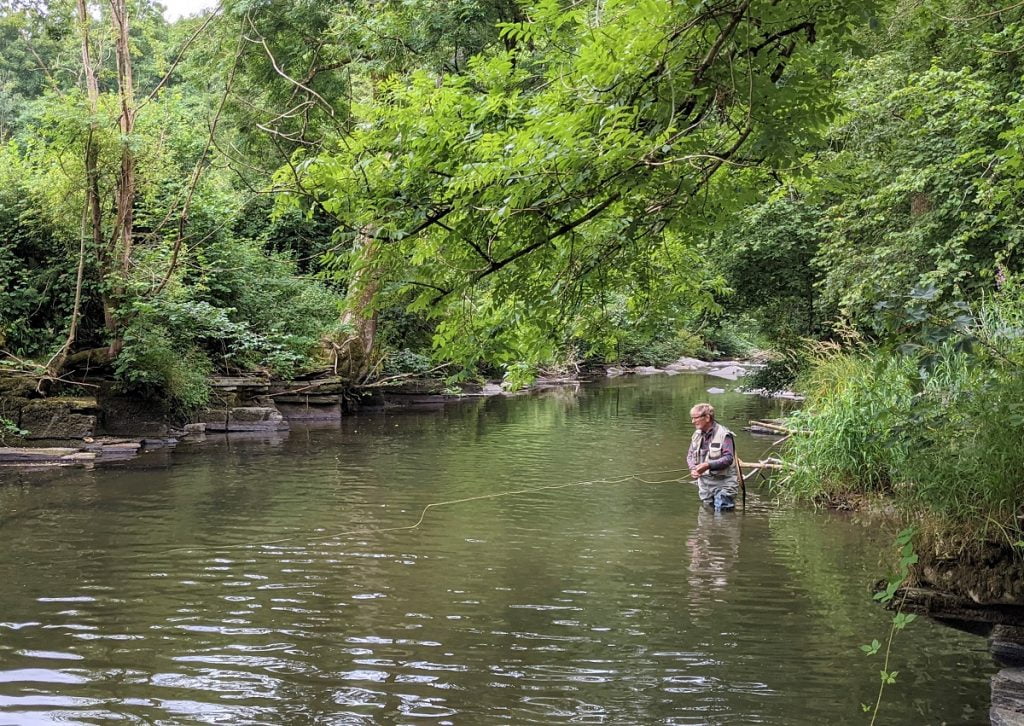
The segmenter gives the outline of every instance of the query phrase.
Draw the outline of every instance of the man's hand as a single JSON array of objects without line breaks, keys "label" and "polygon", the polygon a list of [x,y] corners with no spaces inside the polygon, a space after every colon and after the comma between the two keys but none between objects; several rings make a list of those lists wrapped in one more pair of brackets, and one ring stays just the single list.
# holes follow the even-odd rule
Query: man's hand
[{"label": "man's hand", "polygon": [[704,462],[689,470],[691,477],[695,479],[700,477],[708,471],[710,467],[709,463]]}]

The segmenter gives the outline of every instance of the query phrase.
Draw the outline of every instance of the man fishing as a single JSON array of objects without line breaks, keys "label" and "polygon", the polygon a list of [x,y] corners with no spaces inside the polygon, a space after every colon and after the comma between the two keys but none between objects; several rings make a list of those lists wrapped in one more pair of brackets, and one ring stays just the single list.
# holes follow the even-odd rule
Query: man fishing
[{"label": "man fishing", "polygon": [[691,476],[697,484],[699,495],[703,503],[718,510],[730,510],[735,508],[735,498],[738,491],[738,480],[736,467],[734,434],[715,420],[714,407],[706,403],[699,403],[690,410],[691,421],[695,428],[687,455],[687,462]]}]

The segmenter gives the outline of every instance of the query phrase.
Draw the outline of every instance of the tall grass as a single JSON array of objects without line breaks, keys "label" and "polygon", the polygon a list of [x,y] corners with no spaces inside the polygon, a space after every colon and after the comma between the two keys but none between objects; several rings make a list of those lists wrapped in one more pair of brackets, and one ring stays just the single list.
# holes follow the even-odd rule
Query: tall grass
[{"label": "tall grass", "polygon": [[905,458],[906,438],[903,431],[903,413],[909,408],[913,393],[909,383],[910,363],[906,360],[857,352],[827,351],[816,354],[810,369],[797,382],[807,397],[806,406],[793,417],[793,427],[810,432],[793,437],[786,453],[786,459],[796,466],[787,489],[796,496],[829,498],[853,493],[890,490],[899,479],[899,465]]},{"label": "tall grass", "polygon": [[929,511],[966,529],[996,527],[1019,538],[1024,499],[1024,296],[1019,285],[1008,285],[1002,292],[978,305],[971,322],[961,335],[927,351],[927,356],[886,351],[818,349],[809,370],[798,383],[807,396],[806,407],[792,418],[795,427],[811,433],[793,436],[785,457],[794,468],[783,489],[794,497],[825,498],[882,491],[913,511]]}]

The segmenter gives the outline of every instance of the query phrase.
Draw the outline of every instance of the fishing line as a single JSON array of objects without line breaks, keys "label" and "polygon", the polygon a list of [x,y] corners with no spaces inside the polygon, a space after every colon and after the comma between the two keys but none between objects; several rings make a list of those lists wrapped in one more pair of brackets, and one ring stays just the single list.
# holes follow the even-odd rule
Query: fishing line
[{"label": "fishing line", "polygon": [[647,484],[660,484],[680,481],[682,477],[656,480],[649,480],[641,477],[662,474],[670,474],[687,471],[687,469],[673,469],[667,470],[635,473],[612,478],[589,480],[524,488],[428,503],[423,508],[418,518],[413,524],[390,527],[379,527],[361,528],[336,532],[310,537],[302,534],[271,540],[220,545],[187,545],[154,553],[139,553],[125,556],[126,559],[167,555],[182,552],[211,551],[225,551],[239,549],[248,549],[272,546],[301,539],[307,542],[314,542],[363,534],[379,534],[417,529],[424,521],[429,511],[437,508],[470,502],[572,487],[597,484],[618,484],[633,480]]}]

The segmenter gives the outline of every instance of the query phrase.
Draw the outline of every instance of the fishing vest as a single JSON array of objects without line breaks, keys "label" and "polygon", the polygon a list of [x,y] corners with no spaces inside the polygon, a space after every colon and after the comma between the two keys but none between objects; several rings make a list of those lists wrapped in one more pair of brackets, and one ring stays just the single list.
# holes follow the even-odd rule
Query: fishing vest
[{"label": "fishing vest", "polygon": [[[703,432],[695,430],[691,440],[691,449],[697,453],[697,463],[714,462],[722,456],[722,448],[726,438],[734,435],[731,431],[715,421],[712,431],[712,438],[705,456],[701,458],[700,449]],[[703,476],[718,479],[723,479],[734,476],[736,464],[735,455],[735,440],[734,443],[734,456],[732,464],[724,469],[714,470],[709,469]]]}]

